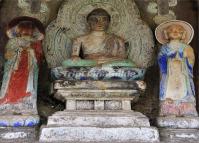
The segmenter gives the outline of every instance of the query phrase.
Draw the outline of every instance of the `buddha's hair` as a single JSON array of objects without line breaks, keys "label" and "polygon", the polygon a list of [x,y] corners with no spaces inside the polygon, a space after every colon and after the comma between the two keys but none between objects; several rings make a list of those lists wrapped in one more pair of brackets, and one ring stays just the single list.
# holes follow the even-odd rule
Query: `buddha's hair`
[{"label": "buddha's hair", "polygon": [[87,21],[89,21],[89,18],[92,16],[107,16],[110,23],[111,19],[111,17],[109,13],[105,10],[101,8],[96,8],[98,9],[95,9],[89,13],[87,17]]}]

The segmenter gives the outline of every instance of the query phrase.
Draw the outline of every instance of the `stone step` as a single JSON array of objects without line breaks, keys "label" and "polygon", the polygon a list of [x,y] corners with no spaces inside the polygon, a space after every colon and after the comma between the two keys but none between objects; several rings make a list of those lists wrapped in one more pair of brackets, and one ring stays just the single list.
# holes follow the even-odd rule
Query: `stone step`
[{"label": "stone step", "polygon": [[180,129],[164,128],[159,128],[160,138],[161,143],[198,143],[199,141],[199,130],[197,129]]},{"label": "stone step", "polygon": [[138,112],[129,111],[127,112],[122,111],[118,112],[106,111],[81,111],[63,111],[54,114],[48,118],[48,122],[47,125],[50,126],[54,125],[65,126],[71,126],[69,127],[78,126],[84,126],[95,127],[119,127],[117,126],[124,127],[150,127],[150,124],[148,118],[142,114]]},{"label": "stone step", "polygon": [[40,138],[40,142],[54,142],[52,143],[59,142],[66,142],[64,143],[71,142],[105,142],[115,143],[128,142],[140,142],[138,141],[152,142],[159,141],[159,135],[158,130],[154,127],[114,127],[110,128],[92,127],[75,127],[53,126],[49,127],[43,126],[41,129]]}]

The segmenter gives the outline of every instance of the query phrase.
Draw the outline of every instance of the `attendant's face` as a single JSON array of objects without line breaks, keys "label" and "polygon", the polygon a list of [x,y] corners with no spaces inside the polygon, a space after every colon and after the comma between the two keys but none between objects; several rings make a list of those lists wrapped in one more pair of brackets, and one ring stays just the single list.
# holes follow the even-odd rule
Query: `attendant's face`
[{"label": "attendant's face", "polygon": [[183,35],[185,31],[183,27],[179,25],[173,25],[169,26],[166,30],[168,37],[168,39],[173,40],[182,40],[183,36]]},{"label": "attendant's face", "polygon": [[109,18],[106,16],[100,16],[92,15],[94,16],[90,16],[88,22],[90,26],[91,31],[106,31],[108,28],[110,21],[109,23]]},{"label": "attendant's face", "polygon": [[33,34],[33,29],[29,28],[21,28],[19,34],[20,32],[20,36],[32,36]]}]

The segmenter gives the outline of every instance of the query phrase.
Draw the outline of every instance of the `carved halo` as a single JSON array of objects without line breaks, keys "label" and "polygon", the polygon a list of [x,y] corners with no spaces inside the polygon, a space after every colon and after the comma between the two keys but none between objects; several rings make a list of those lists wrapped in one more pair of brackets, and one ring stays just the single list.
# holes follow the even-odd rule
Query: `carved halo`
[{"label": "carved halo", "polygon": [[[71,34],[71,38],[84,34],[89,31],[86,19],[87,15],[93,10],[97,8],[101,8],[107,11],[111,16],[111,22],[108,30],[109,30],[110,33],[115,33],[126,39],[130,38],[132,36],[127,33],[126,32],[135,27],[129,27],[129,23],[132,23],[135,19],[139,17],[138,9],[134,8],[131,7],[133,7],[133,3],[132,2],[128,0],[125,4],[120,4],[121,0],[114,1],[102,0],[86,0],[82,1],[78,0],[74,0],[77,2],[71,1],[67,2],[61,9],[58,14],[58,16],[56,22],[61,27],[65,27],[69,28],[69,33]],[[127,7],[126,4],[130,4]]]},{"label": "carved halo", "polygon": [[170,20],[172,21],[167,21],[161,24],[156,28],[155,33],[156,39],[157,39],[159,43],[164,44],[168,42],[169,41],[165,38],[164,34],[164,30],[169,26],[174,24],[177,25],[181,25],[186,31],[186,36],[184,40],[185,43],[188,44],[192,41],[194,34],[194,30],[192,26],[187,22],[180,20]]},{"label": "carved halo", "polygon": [[8,25],[6,33],[9,38],[12,38],[17,36],[17,32],[18,24],[23,21],[29,21],[33,23],[36,27],[36,29],[34,31],[33,35],[35,35],[35,38],[39,40],[42,40],[44,37],[45,31],[43,25],[40,21],[35,18],[24,16],[20,16],[22,17],[17,17],[11,20]]},{"label": "carved halo", "polygon": [[60,8],[56,19],[47,27],[46,32],[43,49],[48,63],[49,67],[61,66],[61,63],[66,59],[70,58],[71,52],[71,47],[72,39],[88,32],[88,27],[86,19],[87,15],[92,11],[97,8],[101,8],[105,10],[109,13],[111,17],[111,21],[108,30],[109,33],[113,33],[123,38],[128,46],[128,58],[135,62],[138,67],[146,68],[153,64],[154,43],[151,29],[141,20],[138,8],[133,0],[64,0]]}]

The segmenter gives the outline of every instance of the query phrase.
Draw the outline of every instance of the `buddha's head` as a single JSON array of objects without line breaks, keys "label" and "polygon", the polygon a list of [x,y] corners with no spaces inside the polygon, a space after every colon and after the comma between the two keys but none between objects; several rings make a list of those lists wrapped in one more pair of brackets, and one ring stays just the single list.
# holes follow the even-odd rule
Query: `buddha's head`
[{"label": "buddha's head", "polygon": [[35,30],[35,25],[30,21],[23,21],[19,23],[17,27],[17,29],[19,36],[32,36],[33,34],[34,28]]},{"label": "buddha's head", "polygon": [[182,26],[178,24],[174,24],[169,26],[164,30],[165,36],[165,38],[169,40],[184,40],[186,35],[186,31],[183,26]]},{"label": "buddha's head", "polygon": [[91,12],[89,13],[87,17],[87,21],[90,27],[90,30],[93,31],[105,31],[107,30],[110,23],[111,17],[108,13],[108,12],[101,8],[96,8],[98,9],[95,9]]}]

